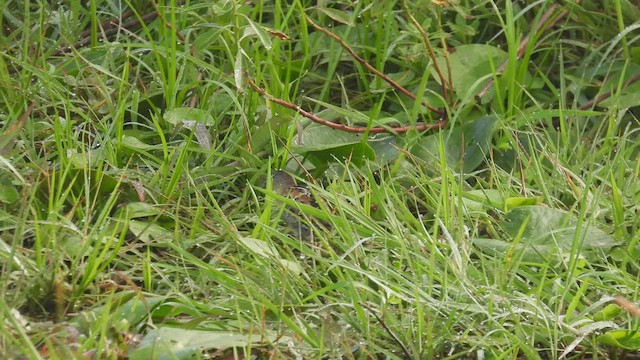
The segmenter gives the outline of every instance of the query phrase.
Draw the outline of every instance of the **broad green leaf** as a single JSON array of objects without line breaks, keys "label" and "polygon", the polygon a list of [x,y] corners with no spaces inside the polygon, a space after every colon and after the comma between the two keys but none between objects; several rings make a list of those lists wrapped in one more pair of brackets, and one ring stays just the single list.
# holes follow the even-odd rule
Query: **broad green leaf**
[{"label": "broad green leaf", "polygon": [[272,245],[262,240],[257,239],[249,237],[240,237],[240,241],[249,249],[256,254],[262,257],[268,258],[279,257],[277,252]]},{"label": "broad green leaf", "polygon": [[334,149],[340,147],[359,144],[363,142],[363,136],[360,134],[356,134],[333,129],[325,126],[312,126],[304,129],[294,140],[294,149],[298,152],[303,153],[307,152]]},{"label": "broad green leaf", "polygon": [[152,205],[142,202],[131,202],[124,207],[120,208],[117,213],[120,214],[126,214],[128,219],[132,219],[145,217],[156,216],[161,213],[160,209]]},{"label": "broad green leaf", "polygon": [[162,150],[162,144],[156,145],[151,145],[147,144],[135,137],[127,135],[123,135],[122,140],[122,145],[128,148],[135,150],[143,151],[152,150]]},{"label": "broad green leaf", "polygon": [[139,298],[143,295],[139,295],[134,297],[120,306],[117,307],[116,311],[112,311],[112,318],[116,324],[117,323],[124,320],[131,324],[136,325],[138,324],[148,317],[159,306],[168,300],[168,298],[155,296],[151,297]]},{"label": "broad green leaf", "polygon": [[396,160],[399,155],[399,153],[395,136],[385,135],[380,136],[376,136],[371,138],[368,142],[372,149],[375,154],[375,158],[377,161],[377,165],[382,166],[390,163]]},{"label": "broad green leaf", "polygon": [[636,47],[638,46],[634,47],[631,47],[630,50],[631,60],[632,60],[634,64],[640,64],[640,47]]},{"label": "broad green leaf", "polygon": [[245,246],[257,255],[266,258],[277,259],[284,268],[286,268],[292,272],[297,275],[302,272],[302,267],[298,263],[288,260],[282,259],[276,249],[270,244],[262,240],[257,239],[249,237],[240,237],[240,240],[244,246]]},{"label": "broad green leaf", "polygon": [[156,308],[164,303],[168,298],[156,296],[141,298],[139,293],[135,292],[123,292],[114,294],[108,301],[109,304],[95,307],[91,310],[82,312],[69,322],[88,334],[94,326],[96,322],[108,318],[107,322],[124,328],[116,329],[123,331],[131,327],[137,326],[150,316]]},{"label": "broad green leaf", "polygon": [[327,120],[331,120],[331,118],[336,117],[331,111],[332,111],[339,116],[348,119],[352,123],[356,122],[357,123],[367,124],[371,118],[369,116],[363,113],[357,111],[353,109],[346,109],[342,107],[333,105],[328,103],[311,98],[306,97],[306,99],[321,105],[327,109],[322,111],[320,115]]},{"label": "broad green leaf", "polygon": [[597,337],[598,342],[604,345],[635,351],[640,350],[640,333],[636,331],[626,330],[613,330],[605,333]]},{"label": "broad green leaf", "polygon": [[146,243],[151,243],[151,242],[160,244],[165,243],[173,239],[173,233],[157,224],[152,222],[146,222],[135,220],[129,221],[129,230],[137,237],[142,241]]},{"label": "broad green leaf", "polygon": [[622,109],[633,107],[640,105],[640,85],[637,81],[629,84],[625,87],[624,84],[631,80],[633,76],[637,75],[640,71],[640,65],[633,63],[626,63],[626,61],[621,61],[613,65],[611,74],[607,73],[607,79],[606,83],[600,86],[598,95],[595,98],[602,96],[606,93],[612,94],[597,104],[598,106],[607,108],[614,107]]},{"label": "broad green leaf", "polygon": [[176,108],[166,111],[163,116],[164,120],[176,126],[181,125],[182,122],[190,123],[188,122],[194,122],[210,126],[211,125],[215,125],[215,121],[208,111],[203,110],[195,108],[187,107],[179,107],[181,108]]},{"label": "broad green leaf", "polygon": [[193,131],[199,145],[205,150],[210,150],[212,146],[212,138],[207,126],[215,125],[216,123],[211,114],[207,111],[189,107],[183,107],[170,110],[164,113],[163,118],[168,122],[179,128],[183,127]]},{"label": "broad green leaf", "polygon": [[618,305],[614,304],[609,304],[593,315],[593,319],[596,321],[605,321],[612,320],[622,312],[621,308]]},{"label": "broad green leaf", "polygon": [[[454,52],[448,55],[449,61],[451,68],[451,77],[453,84],[453,90],[457,93],[460,98],[465,98],[475,96],[492,76],[493,70],[499,66],[508,56],[506,52],[494,46],[483,44],[471,44],[456,47]],[[435,59],[443,72],[445,79],[449,78],[446,59],[442,56]],[[435,71],[435,69],[432,69],[432,76],[439,82],[440,78]]]},{"label": "broad green leaf", "polygon": [[636,107],[640,105],[640,83],[636,82],[627,87],[622,89],[620,93],[612,95],[612,96],[599,103],[598,106],[608,108],[614,107],[620,109],[628,108],[632,107]]},{"label": "broad green leaf", "polygon": [[463,204],[466,206],[468,211],[485,211],[487,207],[496,208],[500,208],[504,198],[501,192],[497,190],[493,189],[489,189],[485,190],[475,190],[469,191],[464,193],[462,199]]},{"label": "broad green leaf", "polygon": [[68,149],[66,155],[69,161],[73,166],[74,168],[81,169],[89,169],[97,167],[101,163],[105,161],[104,148],[99,148],[95,149],[92,149],[86,152],[79,152],[73,149]]},{"label": "broad green leaf", "polygon": [[528,205],[515,208],[507,214],[504,220],[500,222],[501,228],[509,235],[513,237],[517,236],[521,226],[527,222],[522,241],[532,244],[557,246],[566,249],[571,249],[576,235],[581,243],[584,250],[593,249],[600,249],[607,250],[615,245],[614,240],[606,233],[592,225],[584,223],[578,229],[578,219],[569,213],[559,210],[537,205]]},{"label": "broad green leaf", "polygon": [[362,142],[363,136],[360,134],[355,134],[329,128],[325,126],[313,126],[303,130],[292,149],[296,152],[301,153],[323,151],[327,151],[332,152],[337,155],[348,155],[353,152],[371,159],[376,156],[370,146]]},{"label": "broad green leaf", "polygon": [[310,161],[313,161],[316,166],[321,166],[336,159],[350,159],[356,164],[360,163],[365,159],[375,160],[375,153],[371,146],[362,142],[363,136],[360,134],[355,134],[337,130],[322,126],[315,126],[304,129],[298,138],[298,142],[291,148],[294,152],[308,155]]},{"label": "broad green leaf", "polygon": [[547,261],[554,257],[558,257],[570,250],[573,245],[574,239],[577,235],[580,243],[582,254],[587,255],[600,256],[601,252],[588,252],[595,250],[607,251],[616,244],[613,239],[606,233],[595,227],[584,223],[578,229],[578,219],[566,212],[537,205],[527,205],[516,208],[509,212],[499,224],[502,230],[510,237],[514,239],[519,236],[522,226],[524,226],[524,231],[517,242],[494,239],[476,239],[472,242],[484,252],[494,255],[503,256],[509,254],[521,256],[523,260],[536,262]]},{"label": "broad green leaf", "polygon": [[9,182],[4,183],[0,182],[0,202],[4,203],[11,204],[17,201],[19,197],[19,193],[15,186]]},{"label": "broad green leaf", "polygon": [[487,238],[477,238],[472,241],[475,246],[485,253],[495,256],[505,256],[508,254],[512,254],[526,262],[544,262],[549,261],[552,256],[558,254],[558,249],[553,245],[528,244],[523,242],[517,243],[495,239]]},{"label": "broad green leaf", "polygon": [[281,137],[286,137],[286,133],[288,126],[294,122],[293,118],[285,116],[274,116],[263,123],[253,131],[250,139],[251,143],[251,148],[253,151],[252,155],[263,150],[272,145],[271,141],[274,134]]},{"label": "broad green leaf", "polygon": [[430,135],[423,138],[412,148],[412,153],[419,158],[426,162],[437,166],[439,163],[440,152],[439,148],[440,144],[440,135],[443,139],[447,165],[456,170],[460,168],[460,164],[464,163],[463,170],[466,174],[476,169],[484,160],[488,152],[497,119],[493,116],[485,116],[457,127],[452,130],[442,130],[442,132]]},{"label": "broad green leaf", "polygon": [[226,14],[230,12],[234,9],[235,5],[235,2],[231,0],[220,0],[213,2],[211,5],[211,9],[214,16],[218,17]]},{"label": "broad green leaf", "polygon": [[[59,170],[52,173],[54,177],[59,181],[63,181],[65,188],[70,188],[76,196],[82,196],[89,185],[90,192],[102,196],[108,196],[121,187],[120,179],[114,177],[100,170],[71,169],[67,171]],[[42,194],[48,194],[48,182],[42,181],[38,186]]]},{"label": "broad green leaf", "polygon": [[[86,71],[88,64],[97,64],[103,62],[105,58],[109,58],[113,56],[120,56],[121,50],[116,47],[96,47],[90,46],[92,47],[85,47],[81,61],[78,57],[64,57],[65,60],[55,67],[55,73],[60,74],[71,75],[71,77],[75,77],[79,72]],[[82,86],[89,86],[89,81],[94,81],[93,78],[88,79]],[[75,81],[79,81],[76,77]],[[69,77],[65,78],[69,80]]]},{"label": "broad green leaf", "polygon": [[[91,238],[88,240],[79,236],[75,234],[69,234],[62,239],[58,241],[57,246],[62,249],[69,258],[74,258],[81,257],[87,253],[84,252],[90,252],[92,248],[92,245],[96,239],[95,238]],[[86,242],[89,241],[89,243]]]},{"label": "broad green leaf", "polygon": [[251,335],[247,334],[234,333],[229,331],[214,331],[196,330],[185,327],[168,327],[164,326],[150,331],[135,350],[129,352],[127,358],[131,360],[146,359],[166,360],[173,359],[192,359],[205,351],[213,353],[213,350],[221,350],[235,348],[245,348],[250,346],[255,349],[260,346],[271,345],[276,342],[286,343],[293,340],[280,334],[272,334],[265,331]]},{"label": "broad green leaf", "polygon": [[315,6],[318,11],[323,13],[335,21],[344,24],[351,26],[353,25],[353,15],[341,10],[333,8],[329,8],[324,6]]},{"label": "broad green leaf", "polygon": [[244,14],[241,14],[246,20],[249,25],[248,27],[245,27],[244,32],[242,38],[248,37],[254,35],[256,35],[266,50],[270,50],[272,46],[270,35],[265,31],[261,25],[257,24]]},{"label": "broad green leaf", "polygon": [[511,197],[505,200],[505,207],[508,211],[518,207],[522,206],[531,205],[537,205],[543,202],[543,197],[538,196],[536,197],[532,197],[528,198],[524,197]]}]

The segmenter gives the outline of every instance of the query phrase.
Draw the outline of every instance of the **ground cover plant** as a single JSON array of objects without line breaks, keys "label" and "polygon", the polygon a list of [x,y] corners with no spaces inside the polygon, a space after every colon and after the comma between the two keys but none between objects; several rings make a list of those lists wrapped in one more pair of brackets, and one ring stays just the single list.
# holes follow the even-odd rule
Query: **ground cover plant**
[{"label": "ground cover plant", "polygon": [[236,1],[92,1],[30,2],[5,0],[1,16],[0,97],[0,352],[2,358],[422,359],[437,358],[617,359],[636,358],[639,348],[640,163],[638,159],[639,3],[629,0],[585,1]]}]

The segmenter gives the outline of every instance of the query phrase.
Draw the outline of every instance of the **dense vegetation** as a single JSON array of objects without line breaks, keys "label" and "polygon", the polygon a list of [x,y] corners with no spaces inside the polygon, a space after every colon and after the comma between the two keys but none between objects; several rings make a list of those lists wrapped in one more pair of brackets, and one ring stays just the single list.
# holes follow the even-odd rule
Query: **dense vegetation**
[{"label": "dense vegetation", "polygon": [[[513,358],[633,358],[640,347],[638,292],[640,280],[640,173],[638,129],[640,62],[638,1],[626,0],[586,1],[419,0],[407,1],[133,1],[37,2],[6,0],[3,4],[0,67],[0,288],[0,358],[214,358],[344,359]],[[282,185],[293,174],[301,188]]]}]

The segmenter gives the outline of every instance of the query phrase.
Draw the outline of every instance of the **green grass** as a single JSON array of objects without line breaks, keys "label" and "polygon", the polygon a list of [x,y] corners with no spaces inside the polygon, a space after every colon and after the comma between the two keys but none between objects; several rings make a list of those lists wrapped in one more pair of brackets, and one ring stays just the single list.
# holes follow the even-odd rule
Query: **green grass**
[{"label": "green grass", "polygon": [[[1,14],[0,101],[0,354],[2,358],[205,358],[404,359],[625,358],[639,350],[639,319],[614,301],[615,294],[639,304],[640,270],[640,178],[637,82],[631,81],[640,69],[636,20],[640,11],[628,0],[559,2],[550,19],[560,18],[554,27],[537,26],[552,4],[503,1],[458,1],[446,9],[430,1],[294,2],[166,1],[150,6],[96,0],[55,4],[6,0]],[[302,205],[273,191],[270,173],[284,168],[310,189],[319,206]],[[305,16],[337,35],[365,60],[417,96],[415,102],[374,75],[331,38],[309,25]],[[422,101],[448,112],[448,124],[443,130],[369,135],[371,128],[436,122],[440,116],[427,110]],[[363,136],[322,127],[277,103],[276,97],[331,121],[368,129]],[[296,239],[281,219],[294,206],[314,229],[313,239]],[[120,28],[110,25],[130,9],[136,9]],[[262,95],[250,87],[247,76],[270,95]],[[136,27],[125,23],[156,12]],[[442,87],[434,62],[450,84]],[[65,50],[85,37],[88,45]]]}]

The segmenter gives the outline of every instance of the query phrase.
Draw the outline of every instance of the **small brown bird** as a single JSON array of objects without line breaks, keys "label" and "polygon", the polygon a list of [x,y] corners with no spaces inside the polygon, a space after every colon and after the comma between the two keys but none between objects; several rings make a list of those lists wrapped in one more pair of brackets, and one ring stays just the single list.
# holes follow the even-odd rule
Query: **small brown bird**
[{"label": "small brown bird", "polygon": [[[274,191],[280,195],[289,197],[300,203],[317,207],[317,203],[310,192],[307,187],[298,185],[295,179],[289,174],[284,171],[279,170],[272,173],[272,186]],[[301,240],[311,240],[313,236],[313,232],[310,226],[303,222],[304,216],[300,210],[288,206],[283,213],[282,218],[294,235]]]},{"label": "small brown bird", "polygon": [[294,178],[289,174],[279,169],[278,171],[274,172],[272,176],[273,189],[280,195],[284,196],[288,196],[301,203],[315,206],[316,202],[306,186],[299,186]]}]

